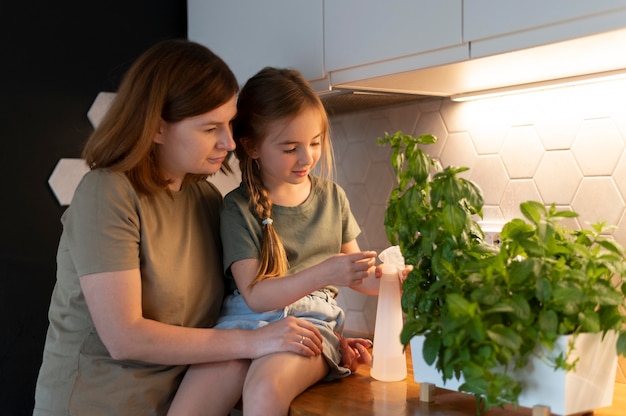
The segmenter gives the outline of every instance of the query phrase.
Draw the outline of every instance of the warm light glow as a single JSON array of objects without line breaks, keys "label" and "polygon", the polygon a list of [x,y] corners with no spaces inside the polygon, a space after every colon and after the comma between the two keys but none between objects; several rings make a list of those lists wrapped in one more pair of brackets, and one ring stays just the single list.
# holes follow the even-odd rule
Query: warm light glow
[{"label": "warm light glow", "polygon": [[568,78],[564,78],[539,82],[486,90],[464,93],[451,96],[451,100],[458,102],[478,100],[488,98],[500,97],[509,95],[520,94],[581,85],[622,80],[626,80],[626,68],[617,70]]}]

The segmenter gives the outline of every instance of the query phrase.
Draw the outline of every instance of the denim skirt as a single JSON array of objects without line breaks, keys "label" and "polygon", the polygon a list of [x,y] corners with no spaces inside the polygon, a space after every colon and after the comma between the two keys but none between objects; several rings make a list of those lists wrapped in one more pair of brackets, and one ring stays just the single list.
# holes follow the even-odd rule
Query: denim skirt
[{"label": "denim skirt", "polygon": [[281,309],[261,313],[252,311],[246,303],[242,295],[236,290],[225,298],[220,318],[214,328],[221,329],[256,329],[289,316],[293,316],[313,323],[321,333],[323,340],[323,349],[322,353],[329,367],[329,372],[323,380],[331,380],[346,376],[351,373],[349,369],[340,365],[341,361],[341,352],[338,338],[334,332],[342,334],[345,318],[345,314],[334,299],[335,293],[332,289],[320,289]]}]

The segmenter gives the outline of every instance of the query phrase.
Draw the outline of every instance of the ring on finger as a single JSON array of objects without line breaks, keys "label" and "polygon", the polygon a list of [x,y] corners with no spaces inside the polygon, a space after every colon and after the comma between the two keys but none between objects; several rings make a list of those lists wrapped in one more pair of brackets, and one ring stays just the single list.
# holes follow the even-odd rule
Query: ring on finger
[{"label": "ring on finger", "polygon": [[304,342],[305,337],[302,335],[301,337],[300,344],[303,344]]}]

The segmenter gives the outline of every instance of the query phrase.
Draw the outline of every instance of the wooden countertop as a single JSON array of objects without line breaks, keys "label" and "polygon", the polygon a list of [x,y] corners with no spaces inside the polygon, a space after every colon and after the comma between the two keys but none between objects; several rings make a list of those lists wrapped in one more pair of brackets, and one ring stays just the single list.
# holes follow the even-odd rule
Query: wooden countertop
[{"label": "wooden countertop", "polygon": [[[433,402],[420,402],[420,385],[414,381],[409,348],[407,358],[407,379],[399,382],[380,382],[370,377],[370,367],[362,365],[356,373],[348,377],[331,382],[320,382],[308,389],[293,401],[290,410],[290,416],[340,416],[351,415],[368,416],[422,415],[435,416],[476,416],[474,396],[447,390],[436,388]],[[626,416],[626,383],[615,383],[613,406],[594,410],[593,416]],[[532,416],[532,409],[520,407],[516,409],[507,407],[490,409],[484,416]]]}]

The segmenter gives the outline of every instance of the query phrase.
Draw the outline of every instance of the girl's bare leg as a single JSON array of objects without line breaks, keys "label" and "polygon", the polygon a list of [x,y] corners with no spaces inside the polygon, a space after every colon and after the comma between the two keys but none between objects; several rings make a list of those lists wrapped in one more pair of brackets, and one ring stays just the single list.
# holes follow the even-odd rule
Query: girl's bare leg
[{"label": "girl's bare leg", "polygon": [[328,367],[324,359],[321,355],[314,357],[305,357],[295,354],[286,352],[267,355],[252,361],[244,385],[242,398],[243,402],[243,411],[245,416],[284,416],[288,414],[289,406],[293,399],[306,389],[320,380],[328,373]]},{"label": "girl's bare leg", "polygon": [[250,360],[233,360],[233,361],[199,364],[190,366],[183,379],[168,412],[168,416],[225,416],[229,414],[240,398],[247,371],[250,364]]}]

